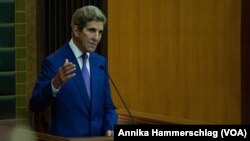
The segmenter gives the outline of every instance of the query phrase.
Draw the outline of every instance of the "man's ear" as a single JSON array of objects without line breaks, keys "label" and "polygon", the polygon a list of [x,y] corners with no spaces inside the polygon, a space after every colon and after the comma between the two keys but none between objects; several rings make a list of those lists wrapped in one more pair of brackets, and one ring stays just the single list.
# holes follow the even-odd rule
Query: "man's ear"
[{"label": "man's ear", "polygon": [[75,26],[72,26],[72,30],[73,34],[75,37],[79,37],[79,30],[77,25],[73,25]]}]

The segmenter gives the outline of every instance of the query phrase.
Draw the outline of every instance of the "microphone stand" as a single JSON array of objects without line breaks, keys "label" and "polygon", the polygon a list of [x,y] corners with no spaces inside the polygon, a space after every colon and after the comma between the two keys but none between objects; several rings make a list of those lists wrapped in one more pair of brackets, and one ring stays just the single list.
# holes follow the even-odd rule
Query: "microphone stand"
[{"label": "microphone stand", "polygon": [[100,65],[100,69],[104,70],[108,76],[117,93],[122,102],[125,107],[125,108],[128,113],[130,118],[131,118],[133,125],[135,125],[136,124],[134,119],[130,112],[130,111],[127,106],[120,93],[113,80],[109,74],[105,69],[103,65]]},{"label": "microphone stand", "polygon": [[133,124],[135,125],[135,122],[132,115],[131,114],[128,108],[123,99],[116,86],[110,75],[108,73],[109,79],[110,77],[111,82],[115,89],[120,98],[128,113],[130,118],[131,118]]}]

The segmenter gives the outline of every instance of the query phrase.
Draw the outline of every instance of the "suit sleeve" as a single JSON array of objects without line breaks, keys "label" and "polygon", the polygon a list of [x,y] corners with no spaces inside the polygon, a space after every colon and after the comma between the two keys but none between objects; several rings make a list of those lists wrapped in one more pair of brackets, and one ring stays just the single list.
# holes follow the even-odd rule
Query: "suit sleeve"
[{"label": "suit sleeve", "polygon": [[52,93],[51,82],[56,73],[55,71],[56,70],[52,68],[52,65],[47,58],[43,62],[42,66],[42,70],[40,74],[39,75],[34,88],[33,90],[32,97],[31,97],[29,105],[31,110],[34,112],[38,112],[43,111],[51,104],[54,98],[52,95]]},{"label": "suit sleeve", "polygon": [[[105,109],[104,124],[104,129],[105,131],[110,130],[114,130],[114,125],[116,125],[118,120],[118,118],[115,106],[114,106],[111,95],[109,79],[108,73],[106,73],[106,77],[104,78],[106,78],[105,87],[105,104],[104,111]],[[107,67],[107,62],[106,64],[106,68],[105,66],[106,72],[108,72]]]}]

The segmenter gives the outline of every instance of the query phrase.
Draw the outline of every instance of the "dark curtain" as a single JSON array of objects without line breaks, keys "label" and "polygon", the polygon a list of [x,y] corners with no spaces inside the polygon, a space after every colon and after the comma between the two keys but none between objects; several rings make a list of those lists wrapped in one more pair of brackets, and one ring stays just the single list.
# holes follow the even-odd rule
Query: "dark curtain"
[{"label": "dark curtain", "polygon": [[250,68],[250,61],[249,63],[250,57],[250,39],[249,41],[250,33],[250,9],[250,1],[248,0],[242,0],[241,3],[241,118],[242,124],[250,124],[250,110],[249,106],[250,100],[250,74],[249,76]]},{"label": "dark curtain", "polygon": [[[38,0],[37,3],[37,46],[38,48],[37,53],[38,61],[37,59],[38,73],[39,73],[41,69],[41,64],[43,59],[47,56],[55,51],[59,48],[66,42],[70,40],[71,34],[71,26],[70,28],[71,17],[73,13],[76,9],[81,7],[85,5],[94,5],[100,8],[104,13],[107,17],[107,1],[105,0]],[[100,43],[96,51],[98,53],[102,55],[107,57],[107,27],[106,25],[104,34]]]}]

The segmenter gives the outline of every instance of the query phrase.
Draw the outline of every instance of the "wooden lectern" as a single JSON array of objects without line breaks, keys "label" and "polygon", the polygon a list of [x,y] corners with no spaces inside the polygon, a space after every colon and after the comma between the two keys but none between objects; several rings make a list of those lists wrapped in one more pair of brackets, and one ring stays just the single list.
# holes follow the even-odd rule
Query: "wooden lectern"
[{"label": "wooden lectern", "polygon": [[69,138],[65,138],[51,135],[43,133],[37,133],[37,137],[38,141],[113,141],[113,137],[108,137],[102,136],[104,137],[81,137]]},{"label": "wooden lectern", "polygon": [[24,141],[22,140],[29,141],[113,141],[113,137],[107,137],[103,136],[97,137],[83,137],[67,138],[61,137],[39,132],[36,132],[30,129],[25,122],[26,121],[10,120],[0,120],[0,141]]}]

